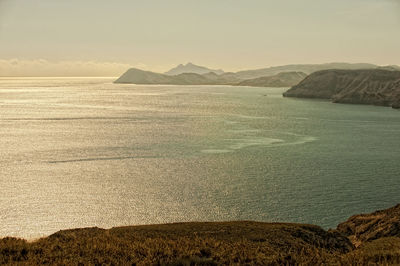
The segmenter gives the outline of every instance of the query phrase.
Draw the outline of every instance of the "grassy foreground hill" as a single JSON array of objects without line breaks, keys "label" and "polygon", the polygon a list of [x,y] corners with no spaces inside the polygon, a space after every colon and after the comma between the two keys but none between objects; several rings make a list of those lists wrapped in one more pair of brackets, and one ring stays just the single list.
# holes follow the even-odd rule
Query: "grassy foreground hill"
[{"label": "grassy foreground hill", "polygon": [[214,265],[224,264],[245,265],[316,265],[320,264],[335,265],[400,264],[400,244],[399,223],[400,204],[393,208],[371,214],[354,216],[334,230],[326,231],[315,225],[252,222],[184,223],[123,227],[109,229],[91,228],[64,230],[33,242],[15,238],[4,238],[0,240],[0,265],[30,265],[45,264],[68,265]]}]

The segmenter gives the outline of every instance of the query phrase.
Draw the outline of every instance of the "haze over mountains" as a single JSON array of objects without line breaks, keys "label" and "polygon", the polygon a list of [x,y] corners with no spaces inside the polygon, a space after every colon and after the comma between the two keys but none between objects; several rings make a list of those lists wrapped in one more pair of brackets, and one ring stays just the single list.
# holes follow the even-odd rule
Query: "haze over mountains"
[{"label": "haze over mountains", "polygon": [[[382,67],[377,65],[364,63],[328,63],[324,64],[298,64],[279,66],[253,70],[240,71],[235,74],[242,79],[247,79],[260,77],[265,76],[270,76],[275,75],[282,72],[303,72],[309,75],[310,74],[317,71],[331,69],[344,69],[348,70],[363,69],[371,69],[382,68]],[[395,70],[400,70],[400,66],[385,66],[384,68],[392,68]]]},{"label": "haze over mountains", "polygon": [[315,65],[290,65],[273,67],[255,70],[241,71],[236,73],[217,71],[189,63],[185,65],[180,65],[163,74],[132,68],[123,74],[115,83],[139,84],[192,85],[220,85],[266,87],[292,87],[283,95],[287,97],[330,99],[334,102],[390,106],[394,108],[400,108],[400,66],[379,66],[371,64],[334,63]]},{"label": "haze over mountains", "polygon": [[294,85],[292,84],[297,84],[307,76],[308,75],[303,72],[282,72],[275,75],[256,78],[252,79],[247,79],[237,84],[240,86],[265,87],[289,87]]},{"label": "haze over mountains", "polygon": [[185,65],[179,65],[163,74],[132,68],[122,75],[115,83],[142,84],[155,84],[178,85],[227,85],[246,86],[269,87],[290,87],[296,85],[308,75],[317,71],[329,69],[374,69],[383,68],[393,70],[400,70],[400,67],[394,66],[381,67],[376,65],[370,64],[331,63],[327,64],[315,64],[291,65],[272,67],[261,69],[241,71],[235,73],[231,72],[225,72],[222,70],[215,70],[189,63]]},{"label": "haze over mountains", "polygon": [[173,68],[163,74],[174,76],[172,75],[177,75],[185,73],[193,73],[202,75],[205,74],[210,73],[214,73],[218,75],[220,75],[224,73],[224,71],[220,69],[218,70],[209,69],[209,68],[201,66],[196,65],[189,62],[185,65],[181,64],[174,68]]},{"label": "haze over mountains", "polygon": [[276,75],[268,77],[262,77],[254,79],[242,80],[236,77],[234,73],[230,73],[218,75],[213,72],[210,72],[205,74],[187,73],[183,73],[176,75],[168,75],[135,69],[130,69],[117,80],[114,83],[142,84],[187,85],[221,85],[244,86],[269,87],[289,87],[299,83],[303,79],[307,76],[305,73],[299,72],[286,72]]}]

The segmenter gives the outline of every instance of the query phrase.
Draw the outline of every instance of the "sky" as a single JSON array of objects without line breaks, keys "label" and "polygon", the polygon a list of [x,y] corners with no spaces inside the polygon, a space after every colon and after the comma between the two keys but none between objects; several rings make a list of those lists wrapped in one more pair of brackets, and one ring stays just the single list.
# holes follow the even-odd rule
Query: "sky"
[{"label": "sky", "polygon": [[211,0],[55,0],[0,0],[0,76],[118,76],[131,66],[162,73],[181,63],[189,62],[227,71],[262,68],[271,66],[302,63],[357,62],[373,63],[381,65],[400,64],[400,0]]}]

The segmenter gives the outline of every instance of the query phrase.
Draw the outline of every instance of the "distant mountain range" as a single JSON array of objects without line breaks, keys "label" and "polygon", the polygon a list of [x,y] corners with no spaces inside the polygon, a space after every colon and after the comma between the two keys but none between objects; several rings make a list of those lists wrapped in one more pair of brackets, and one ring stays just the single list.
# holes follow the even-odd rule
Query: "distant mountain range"
[{"label": "distant mountain range", "polygon": [[388,66],[382,67],[377,65],[364,63],[358,63],[354,64],[348,63],[329,63],[325,64],[305,64],[289,65],[279,66],[253,70],[240,71],[236,73],[236,76],[241,79],[248,79],[260,77],[265,76],[270,76],[275,75],[282,72],[302,72],[308,74],[308,75],[314,72],[323,70],[334,69],[343,69],[347,70],[366,69],[373,69],[380,68],[396,70],[400,70],[400,66]]},{"label": "distant mountain range", "polygon": [[117,83],[140,84],[149,84],[182,85],[200,85],[223,84],[227,84],[228,80],[223,79],[218,75],[212,72],[202,75],[194,73],[183,73],[176,75],[169,75],[140,70],[140,69],[131,68],[118,79],[114,82]]},{"label": "distant mountain range", "polygon": [[289,87],[297,84],[307,76],[305,73],[297,72],[280,73],[276,75],[267,77],[262,77],[254,79],[243,80],[239,79],[233,74],[226,74],[218,75],[213,72],[210,72],[202,75],[194,73],[184,73],[176,75],[168,75],[132,68],[122,75],[115,83],[140,84],[188,85],[223,85],[242,86],[265,87]]},{"label": "distant mountain range", "polygon": [[239,86],[266,87],[289,87],[299,83],[301,81],[308,75],[302,72],[282,72],[272,76],[261,77],[252,79],[248,79],[238,83]]},{"label": "distant mountain range", "polygon": [[254,70],[240,71],[235,73],[231,72],[225,72],[222,70],[214,70],[189,63],[185,65],[180,65],[170,70],[163,74],[132,68],[122,75],[115,83],[140,84],[155,84],[178,85],[224,85],[245,86],[268,87],[290,87],[296,85],[308,75],[317,71],[332,69],[343,69],[347,70],[360,69],[373,69],[400,70],[400,66],[387,66],[383,67],[371,64],[358,64],[340,63],[318,64],[292,65],[280,66]]},{"label": "distant mountain range", "polygon": [[209,69],[209,68],[201,66],[196,65],[191,63],[187,63],[186,65],[181,64],[174,68],[173,68],[163,74],[174,76],[172,75],[177,75],[187,73],[193,73],[202,75],[205,74],[210,73],[214,73],[218,75],[220,75],[224,73],[224,71],[220,69],[218,70]]}]

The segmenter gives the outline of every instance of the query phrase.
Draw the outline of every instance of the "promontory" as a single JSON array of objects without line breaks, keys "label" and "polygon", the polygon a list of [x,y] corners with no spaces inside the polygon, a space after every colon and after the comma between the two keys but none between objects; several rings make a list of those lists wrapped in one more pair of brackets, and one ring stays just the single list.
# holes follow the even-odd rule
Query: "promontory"
[{"label": "promontory", "polygon": [[382,69],[364,69],[360,70],[324,70],[313,73],[307,77],[297,85],[294,86],[283,94],[286,97],[315,98],[324,99],[328,99],[336,103],[368,104],[372,105],[389,106],[396,108],[400,108],[400,71],[394,71]]}]

